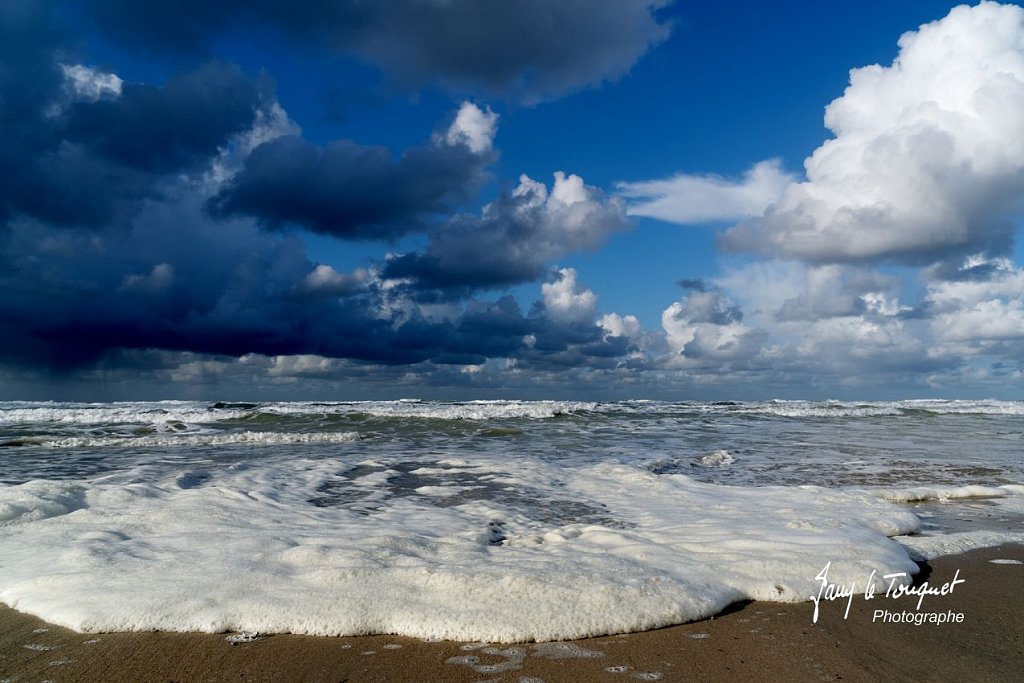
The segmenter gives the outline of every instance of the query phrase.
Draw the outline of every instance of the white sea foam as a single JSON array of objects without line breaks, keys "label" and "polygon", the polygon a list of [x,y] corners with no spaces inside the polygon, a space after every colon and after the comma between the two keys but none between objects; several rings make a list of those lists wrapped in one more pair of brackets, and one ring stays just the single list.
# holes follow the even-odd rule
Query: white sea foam
[{"label": "white sea foam", "polygon": [[734,457],[726,450],[721,449],[699,455],[694,458],[694,463],[706,467],[723,467],[733,464],[735,461]]},{"label": "white sea foam", "polygon": [[1009,543],[1024,543],[1024,532],[1013,532],[989,530],[978,530],[965,532],[924,536],[903,536],[896,539],[907,548],[913,558],[919,560],[927,560],[946,555],[954,555],[982,548],[992,547]]},{"label": "white sea foam", "polygon": [[453,420],[483,420],[524,418],[543,419],[598,409],[599,404],[591,402],[549,401],[510,401],[428,402],[400,400],[395,401],[327,402],[275,402],[258,404],[173,401],[105,403],[0,402],[0,426],[35,424],[70,425],[150,425],[154,426],[204,424],[247,418],[258,414],[292,416],[367,414],[379,417],[396,417]]},{"label": "white sea foam", "polygon": [[[898,502],[953,501],[976,498],[988,499],[999,514],[1019,516],[1024,515],[1024,485],[980,486],[922,486],[906,488],[878,489],[877,493],[887,500]],[[916,560],[926,560],[945,555],[959,554],[972,550],[1010,543],[1024,543],[1024,531],[1018,532],[996,529],[980,529],[951,533],[930,533],[925,535],[896,538]]]},{"label": "white sea foam", "polygon": [[452,402],[434,401],[419,401],[404,399],[393,401],[318,402],[281,402],[261,404],[254,410],[264,414],[297,416],[314,415],[341,415],[362,414],[378,417],[413,418],[447,420],[483,420],[525,418],[542,419],[598,409],[599,404],[591,402],[551,401],[530,401],[508,400]]},{"label": "white sea foam", "polygon": [[0,527],[36,521],[47,518],[65,515],[84,506],[85,487],[69,483],[49,482],[37,480],[3,490],[4,495],[0,496]]},{"label": "white sea foam", "polygon": [[36,442],[40,446],[53,448],[114,447],[122,447],[126,446],[147,448],[158,447],[193,447],[235,445],[239,444],[268,446],[277,445],[351,442],[359,439],[359,434],[355,432],[277,432],[243,431],[235,432],[133,436],[71,437],[51,439],[41,439]]},{"label": "white sea foam", "polygon": [[522,418],[543,419],[597,409],[599,404],[584,402],[546,401],[471,401],[455,403],[415,402],[371,402],[352,404],[358,411],[381,417],[399,417],[456,420],[481,420]]},{"label": "white sea foam", "polygon": [[988,486],[974,485],[965,486],[919,486],[903,488],[894,488],[890,487],[877,490],[880,496],[893,502],[916,502],[932,500],[951,500],[971,498],[1006,498],[1008,503],[1013,503],[1024,500],[1024,486],[1016,485]]},{"label": "white sea foam", "polygon": [[[410,636],[498,642],[562,639],[653,628],[708,616],[739,599],[806,600],[823,557],[831,560],[836,581],[865,576],[872,570],[916,571],[904,550],[886,536],[912,532],[919,525],[916,516],[875,496],[816,488],[739,488],[703,484],[683,475],[656,475],[627,465],[598,465],[568,470],[533,460],[511,463],[484,459],[464,469],[499,484],[529,490],[538,500],[522,506],[481,499],[443,508],[425,496],[395,496],[369,514],[344,507],[314,507],[306,501],[350,466],[321,458],[222,472],[204,487],[181,489],[172,482],[85,485],[78,505],[67,505],[68,485],[42,482],[0,488],[0,504],[34,505],[41,515],[23,512],[0,531],[0,599],[17,608],[79,631],[138,630],[252,631],[327,634],[397,633]],[[605,522],[557,522],[534,511],[556,507],[560,500],[600,510]],[[501,524],[502,543],[494,545],[493,524]]]},{"label": "white sea foam", "polygon": [[141,425],[172,429],[182,425],[205,424],[249,418],[256,415],[313,416],[362,414],[383,417],[453,420],[498,420],[524,418],[543,419],[586,412],[640,414],[655,410],[732,414],[760,414],[784,417],[868,417],[912,414],[935,414],[1024,415],[1024,401],[911,400],[889,402],[781,401],[730,403],[670,403],[639,401],[608,403],[564,401],[523,401],[509,400],[450,402],[400,400],[396,401],[322,402],[219,403],[174,401],[102,403],[0,402],[0,426],[41,424],[62,425]]},{"label": "white sea foam", "polygon": [[143,425],[160,425],[178,423],[214,422],[242,417],[251,412],[243,409],[229,410],[215,410],[208,403],[180,401],[158,401],[154,402],[87,403],[32,403],[20,402],[0,403],[0,425],[35,424],[78,425],[113,425],[120,424]]},{"label": "white sea foam", "polygon": [[981,400],[977,401],[959,400],[937,400],[909,400],[886,402],[864,402],[777,400],[757,403],[740,403],[724,408],[711,403],[707,408],[712,411],[759,413],[784,417],[862,417],[895,416],[911,413],[997,415],[1024,415],[1024,401]]}]

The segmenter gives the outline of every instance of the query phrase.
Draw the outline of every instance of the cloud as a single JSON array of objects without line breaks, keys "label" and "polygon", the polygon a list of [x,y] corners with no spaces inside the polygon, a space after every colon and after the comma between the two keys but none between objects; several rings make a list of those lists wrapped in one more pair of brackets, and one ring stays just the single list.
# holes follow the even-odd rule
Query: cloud
[{"label": "cloud", "polygon": [[72,98],[88,101],[95,101],[106,98],[115,98],[121,95],[123,80],[115,74],[103,71],[80,64],[70,65],[60,65]]},{"label": "cloud", "polygon": [[685,367],[695,362],[747,361],[758,355],[767,335],[764,331],[747,327],[742,323],[743,317],[742,311],[721,291],[698,292],[694,291],[672,304],[662,312],[662,324],[670,354],[666,362],[668,367]]},{"label": "cloud", "polygon": [[161,263],[154,266],[148,275],[132,274],[126,275],[122,280],[121,290],[149,294],[158,294],[164,292],[173,284],[174,276],[174,268],[166,263]]},{"label": "cloud", "polygon": [[[1019,344],[994,335],[1001,331],[982,321],[994,322],[997,309],[1012,322],[1016,301],[1024,295],[1024,279],[1019,279],[1015,269],[1003,260],[992,268],[1000,274],[990,278],[969,278],[929,281],[919,301],[905,302],[900,296],[906,285],[898,277],[861,266],[843,265],[812,266],[795,262],[769,261],[745,265],[714,281],[747,313],[743,323],[768,334],[760,353],[748,361],[748,367],[759,368],[761,381],[802,387],[799,396],[813,390],[826,395],[844,394],[863,397],[864,392],[898,397],[956,387],[965,391],[986,371],[1007,363],[1020,362]],[[963,262],[963,270],[986,270],[976,257]],[[729,369],[719,374],[723,382],[736,375]]]},{"label": "cloud", "polygon": [[642,333],[642,327],[638,318],[632,315],[621,316],[616,313],[610,313],[602,316],[597,322],[598,326],[604,331],[606,337],[638,338]]},{"label": "cloud", "polygon": [[940,338],[955,341],[1019,341],[1024,339],[1024,302],[1020,297],[1010,300],[992,299],[978,302],[971,306],[937,316],[935,323]]},{"label": "cloud", "polygon": [[[0,217],[30,217],[56,225],[94,228],[125,224],[144,199],[159,195],[179,174],[199,171],[233,138],[251,127],[270,96],[258,84],[246,78],[236,67],[212,62],[176,75],[158,86],[122,82],[117,76],[79,65],[69,66],[58,59],[63,50],[59,45],[48,45],[46,54],[34,55],[35,64],[22,65],[13,54],[14,68],[0,68],[0,100],[5,102],[0,119],[6,133],[0,140],[0,174],[6,179],[0,186]],[[37,81],[30,86],[10,75],[24,70],[36,71]]]},{"label": "cloud", "polygon": [[419,86],[443,82],[455,89],[508,95],[531,101],[556,96],[622,76],[646,51],[669,36],[670,26],[656,19],[655,11],[669,3],[665,0],[516,0],[508,2],[481,2],[474,0],[363,2],[359,0],[264,0],[256,3],[239,0],[139,3],[126,0],[90,0],[87,4],[99,26],[128,45],[148,52],[163,51],[191,54],[203,51],[219,33],[256,24],[272,25],[304,46],[318,45],[353,54],[382,68],[398,81]]},{"label": "cloud", "polygon": [[538,280],[551,262],[572,252],[597,248],[611,235],[630,226],[620,199],[607,197],[597,188],[586,185],[579,176],[556,172],[551,190],[523,174],[518,186],[484,207],[481,216],[465,215],[454,217],[433,231],[426,251],[397,255],[387,261],[383,270],[385,278],[408,279],[416,289],[426,290],[435,289],[458,293],[480,288],[491,288]]},{"label": "cloud", "polygon": [[480,154],[491,152],[493,145],[493,140],[496,133],[498,116],[488,108],[484,111],[470,102],[464,102],[460,107],[454,120],[442,138],[449,145],[456,145],[465,144],[473,153]]},{"label": "cloud", "polygon": [[629,215],[649,217],[680,224],[694,224],[721,221],[734,221],[761,215],[765,209],[779,198],[786,187],[794,180],[794,176],[783,171],[779,159],[759,162],[747,171],[741,180],[735,181],[715,175],[696,175],[678,174],[668,179],[618,183],[617,188],[620,194],[630,200],[628,211]]},{"label": "cloud", "polygon": [[985,262],[976,257],[965,260],[961,268],[962,272],[968,273],[986,265],[987,278],[969,277],[929,283],[923,307],[925,313],[931,320],[932,331],[937,339],[957,343],[958,352],[973,356],[980,352],[995,352],[1014,358],[1024,357],[1018,350],[1002,347],[1005,342],[1019,343],[1024,337],[1024,271],[1004,259]]},{"label": "cloud", "polygon": [[758,218],[730,229],[721,243],[731,250],[749,250],[812,262],[849,262],[888,261],[919,264],[945,259],[957,260],[969,253],[1006,254],[1013,240],[1013,218],[1021,214],[1024,183],[1024,9],[984,1],[975,7],[955,7],[948,16],[900,37],[898,58],[888,67],[874,65],[852,70],[849,88],[826,108],[825,123],[836,136],[822,145],[805,162],[807,181],[789,185],[780,199]]},{"label": "cloud", "polygon": [[[173,76],[162,87],[132,83],[119,85],[119,96],[90,98],[74,102],[66,108],[64,131],[67,140],[89,149],[100,157],[135,169],[164,173],[187,169],[206,162],[230,136],[249,128],[253,122],[262,97],[258,89],[236,66],[213,62]],[[72,71],[69,79],[75,89],[82,87]]]},{"label": "cloud", "polygon": [[299,286],[299,290],[305,293],[333,296],[339,296],[354,293],[370,276],[368,272],[362,269],[358,269],[352,274],[340,273],[329,265],[321,264],[314,267],[302,280]]},{"label": "cloud", "polygon": [[270,366],[267,370],[267,374],[271,377],[282,377],[292,379],[311,377],[329,377],[337,373],[343,366],[345,362],[312,354],[299,354],[289,356],[276,356],[272,358]]},{"label": "cloud", "polygon": [[900,287],[898,278],[846,266],[829,265],[806,268],[805,280],[802,284],[803,291],[796,297],[786,300],[776,314],[776,318],[781,321],[813,321],[829,318],[860,315],[872,311],[879,311],[891,316],[903,310],[893,294]]},{"label": "cloud", "polygon": [[707,285],[703,279],[697,278],[685,278],[675,282],[679,287],[685,290],[690,291],[702,292],[707,291]]},{"label": "cloud", "polygon": [[557,277],[554,282],[544,283],[541,288],[543,301],[546,312],[554,320],[561,322],[574,322],[593,321],[595,315],[597,298],[593,291],[579,286],[577,282],[577,274],[574,268],[562,268],[557,271]]},{"label": "cloud", "polygon": [[[305,141],[264,80],[249,79],[235,66],[212,61],[174,75],[158,86],[128,81],[116,74],[74,60],[44,3],[1,8],[0,120],[6,133],[0,140],[0,310],[0,360],[9,365],[83,377],[115,377],[114,367],[135,368],[168,381],[208,383],[249,370],[271,380],[354,371],[355,365],[479,368],[492,359],[518,359],[533,368],[568,368],[573,362],[606,364],[629,348],[625,340],[610,336],[588,316],[556,321],[539,302],[526,315],[510,295],[491,301],[476,299],[468,287],[442,301],[424,300],[415,277],[407,284],[372,267],[347,273],[310,259],[297,232],[261,230],[292,223],[345,238],[383,238],[431,226],[453,240],[445,214],[475,192],[493,158],[497,115],[465,102],[447,125],[425,143],[394,157],[387,150],[339,140],[321,147]],[[528,280],[542,276],[551,260],[569,251],[597,246],[609,232],[626,226],[621,201],[608,199],[575,176],[558,175],[551,189],[531,180],[506,198],[511,217],[493,208],[486,218],[466,217],[466,224],[527,232],[512,241],[522,258],[499,252],[492,263],[511,262]],[[472,251],[502,237],[484,230],[460,247]]]},{"label": "cloud", "polygon": [[485,168],[493,158],[491,151],[497,116],[465,102],[447,131],[426,144],[408,149],[396,160],[387,148],[361,145],[348,140],[336,140],[321,148],[296,136],[281,136],[257,146],[244,162],[240,170],[228,179],[211,202],[211,209],[219,216],[252,216],[271,229],[297,224],[309,230],[345,239],[389,239],[409,232],[425,230],[424,220],[471,196],[482,182]]},{"label": "cloud", "polygon": [[[132,363],[134,356],[123,351],[149,349],[199,354],[174,371],[181,381],[208,382],[233,363],[211,357],[278,356],[316,356],[388,365],[479,365],[491,358],[520,358],[534,368],[605,364],[630,350],[626,340],[610,339],[594,321],[596,295],[572,287],[566,307],[553,303],[554,316],[540,302],[526,315],[511,295],[489,301],[472,298],[440,306],[419,302],[372,269],[343,273],[328,265],[311,262],[298,236],[263,232],[249,219],[214,220],[203,211],[204,197],[187,178],[157,198],[148,199],[126,228],[83,231],[22,219],[8,222],[6,239],[0,242],[0,316],[6,327],[0,342],[0,359],[17,365],[78,373],[114,362]],[[301,362],[287,362],[289,374],[299,372]]]}]

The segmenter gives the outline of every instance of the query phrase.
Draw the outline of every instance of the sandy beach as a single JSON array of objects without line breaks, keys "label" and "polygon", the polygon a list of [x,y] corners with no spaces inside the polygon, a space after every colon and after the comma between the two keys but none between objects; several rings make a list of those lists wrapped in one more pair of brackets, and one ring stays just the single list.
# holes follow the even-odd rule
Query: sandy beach
[{"label": "sandy beach", "polygon": [[883,623],[878,611],[917,613],[918,595],[864,599],[863,593],[829,602],[822,599],[817,623],[812,623],[814,604],[749,603],[735,606],[715,618],[654,631],[558,643],[512,645],[424,641],[396,636],[321,637],[274,635],[232,644],[229,634],[161,633],[79,634],[5,607],[0,608],[0,681],[454,681],[507,681],[760,680],[948,680],[1017,681],[1024,663],[1024,545],[1007,545],[933,560],[921,575],[934,589],[958,579],[951,594],[925,596],[919,613],[947,615],[949,623]]}]

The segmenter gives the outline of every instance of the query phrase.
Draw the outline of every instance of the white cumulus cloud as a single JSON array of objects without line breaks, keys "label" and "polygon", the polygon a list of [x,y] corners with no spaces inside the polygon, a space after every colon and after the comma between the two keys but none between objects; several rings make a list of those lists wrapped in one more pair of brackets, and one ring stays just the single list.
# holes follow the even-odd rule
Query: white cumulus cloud
[{"label": "white cumulus cloud", "polygon": [[622,316],[613,312],[602,316],[596,323],[605,333],[605,337],[620,337],[635,338],[640,336],[642,332],[642,327],[638,317],[631,315]]},{"label": "white cumulus cloud", "polygon": [[[971,257],[965,261],[963,270],[966,274],[984,264],[993,267],[987,278],[936,282],[929,285],[926,300],[927,307],[932,314],[932,330],[938,340],[980,344],[1003,341],[1024,339],[1024,270],[1001,258],[987,263]],[[971,349],[961,349],[967,353]]]},{"label": "white cumulus cloud", "polygon": [[719,291],[692,292],[663,311],[662,326],[671,355],[666,363],[666,367],[686,367],[696,361],[706,360],[715,363],[723,361],[748,360],[758,355],[767,335],[761,330],[751,328],[743,323],[742,312],[727,295]]},{"label": "white cumulus cloud", "polygon": [[444,141],[449,145],[465,144],[472,152],[479,154],[492,151],[493,140],[497,130],[497,123],[499,116],[488,108],[484,111],[471,102],[463,102],[460,107],[453,122],[444,134]]},{"label": "white cumulus cloud", "polygon": [[542,284],[542,296],[546,311],[552,319],[561,322],[591,322],[595,316],[597,297],[593,291],[581,286],[577,282],[577,271],[572,268],[563,268],[558,270],[558,279],[554,282]]},{"label": "white cumulus cloud", "polygon": [[757,251],[814,262],[885,260],[924,263],[974,252],[1005,253],[1013,237],[1012,218],[1021,212],[1024,186],[1024,10],[1016,6],[984,1],[975,7],[958,6],[946,17],[900,37],[898,56],[890,66],[874,65],[852,70],[850,84],[843,96],[829,104],[824,121],[836,136],[819,147],[805,162],[807,181],[789,185],[779,200],[762,217],[731,229],[724,237],[724,244],[733,249]]}]

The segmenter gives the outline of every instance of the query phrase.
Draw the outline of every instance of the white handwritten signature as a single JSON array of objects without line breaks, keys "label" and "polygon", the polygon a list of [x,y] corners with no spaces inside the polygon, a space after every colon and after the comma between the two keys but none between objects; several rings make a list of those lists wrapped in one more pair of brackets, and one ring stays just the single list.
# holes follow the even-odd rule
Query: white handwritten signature
[{"label": "white handwritten signature", "polygon": [[[939,586],[930,586],[926,580],[918,586],[906,585],[899,580],[909,575],[905,572],[886,574],[881,577],[889,582],[883,595],[888,598],[897,599],[905,595],[918,595],[917,607],[919,611],[926,595],[947,595],[952,593],[957,585],[965,583],[966,579],[959,579],[959,569],[957,569],[952,580]],[[847,598],[847,604],[844,616],[844,620],[848,617],[854,595],[858,592],[857,581],[847,584],[829,582],[828,573],[831,566],[831,561],[814,577],[819,583],[818,594],[809,596],[814,603],[812,623],[817,623],[820,603],[823,599],[827,602]],[[864,585],[863,595],[865,600],[875,599],[876,571],[873,570]]]}]

